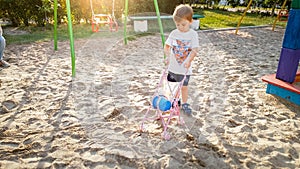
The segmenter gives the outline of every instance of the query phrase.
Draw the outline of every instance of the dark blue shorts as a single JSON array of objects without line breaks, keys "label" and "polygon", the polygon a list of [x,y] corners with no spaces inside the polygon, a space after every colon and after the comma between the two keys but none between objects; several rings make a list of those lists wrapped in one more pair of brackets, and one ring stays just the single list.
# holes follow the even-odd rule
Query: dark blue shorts
[{"label": "dark blue shorts", "polygon": [[[171,82],[181,82],[183,80],[184,76],[184,75],[172,73],[173,72],[168,72],[167,80]],[[186,77],[183,83],[183,86],[188,86],[189,78],[190,80],[190,75],[186,75]]]}]

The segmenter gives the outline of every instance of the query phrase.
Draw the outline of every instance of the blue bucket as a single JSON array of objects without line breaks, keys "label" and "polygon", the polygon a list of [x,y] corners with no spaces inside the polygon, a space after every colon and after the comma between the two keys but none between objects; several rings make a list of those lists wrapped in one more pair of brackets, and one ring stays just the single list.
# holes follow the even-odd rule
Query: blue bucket
[{"label": "blue bucket", "polygon": [[[154,109],[158,109],[157,108],[161,111],[166,111],[170,110],[171,106],[171,102],[167,99],[168,98],[162,95],[157,95],[159,96],[155,96],[152,101],[152,105]],[[158,108],[157,106],[158,104]]]}]

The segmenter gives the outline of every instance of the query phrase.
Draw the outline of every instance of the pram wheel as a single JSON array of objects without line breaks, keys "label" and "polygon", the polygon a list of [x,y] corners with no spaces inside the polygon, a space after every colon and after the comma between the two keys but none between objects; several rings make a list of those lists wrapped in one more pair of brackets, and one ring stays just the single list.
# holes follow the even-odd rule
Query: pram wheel
[{"label": "pram wheel", "polygon": [[162,133],[162,137],[166,140],[168,140],[166,141],[170,140],[171,136],[170,135],[167,131],[165,131]]}]

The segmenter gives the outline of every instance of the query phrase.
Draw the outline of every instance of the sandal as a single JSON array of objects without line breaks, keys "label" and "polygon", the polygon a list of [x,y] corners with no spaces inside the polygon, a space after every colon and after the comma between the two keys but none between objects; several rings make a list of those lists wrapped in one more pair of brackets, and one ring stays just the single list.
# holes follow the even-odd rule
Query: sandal
[{"label": "sandal", "polygon": [[10,64],[3,60],[0,60],[0,67],[6,68],[10,67]]},{"label": "sandal", "polygon": [[184,103],[183,105],[182,103],[182,108],[183,112],[189,115],[191,115],[192,111],[191,108],[190,108],[188,103]]}]

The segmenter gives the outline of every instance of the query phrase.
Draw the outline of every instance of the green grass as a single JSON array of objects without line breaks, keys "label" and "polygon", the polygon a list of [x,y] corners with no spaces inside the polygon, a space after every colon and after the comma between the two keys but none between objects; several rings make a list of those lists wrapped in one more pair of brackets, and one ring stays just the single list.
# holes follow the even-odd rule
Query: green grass
[{"label": "green grass", "polygon": [[[49,41],[54,39],[54,30],[53,26],[49,26],[47,27],[20,27],[19,30],[27,31],[29,33],[25,34],[19,34],[15,35],[5,34],[4,35],[6,39],[7,45],[12,44],[21,44],[34,42]],[[72,26],[74,39],[86,38],[97,37],[107,37],[118,36],[122,36],[122,30],[117,32],[110,32],[107,27],[102,27],[98,33],[96,33],[92,32],[91,25],[89,24],[77,24],[79,25],[74,25]],[[69,40],[69,36],[68,27],[67,25],[59,25],[57,31],[57,37],[59,41]]]},{"label": "green grass", "polygon": [[[202,30],[224,28],[235,28],[237,25],[243,13],[239,12],[229,12],[224,10],[202,9],[196,9],[194,14],[200,14],[206,16],[200,20],[200,29]],[[32,27],[18,28],[29,32],[28,34],[14,35],[4,34],[8,44],[21,44],[34,42],[47,41],[53,40],[53,26],[50,25],[42,28],[40,27]],[[107,27],[107,26],[100,28],[101,31],[97,33],[92,32],[90,24],[81,24],[77,25],[73,25],[73,31],[74,39],[84,38],[99,37],[118,37],[122,38],[123,34],[123,27],[120,27],[118,32],[110,32]],[[258,14],[253,14],[247,13],[242,22],[240,26],[251,26],[272,25],[276,17],[262,17]],[[148,33],[137,34],[130,28],[127,29],[128,40],[133,40],[141,36],[147,36],[150,32],[155,33],[159,33],[159,27],[156,20],[154,20],[149,22],[149,31]],[[69,40],[69,36],[68,29],[67,25],[60,25],[58,28],[58,40],[60,41]],[[162,20],[164,32],[168,32],[174,29],[175,25],[172,19]],[[286,22],[277,22],[276,26],[286,27]]]},{"label": "green grass", "polygon": [[[232,12],[221,10],[216,10],[210,9],[200,10],[200,9],[195,11],[196,14],[201,14],[205,16],[206,17],[200,20],[201,29],[212,29],[225,28],[229,28],[236,27],[243,14],[244,13],[238,12]],[[261,15],[252,13],[247,13],[245,17],[243,19],[240,26],[256,26],[269,25],[273,25],[273,23],[275,19],[275,17],[262,17]],[[286,23],[287,22],[277,22],[276,26],[278,26],[285,27]]]},{"label": "green grass", "polygon": [[[6,39],[6,41],[7,45],[12,44],[20,44],[34,42],[41,41],[45,41],[50,40],[50,34],[51,34],[50,30],[45,30],[41,28],[31,28],[27,27],[27,28],[20,27],[19,29],[18,27],[18,31],[22,30],[23,31],[29,32],[30,33],[22,34],[6,34],[5,30],[3,35]],[[38,30],[39,29],[41,30]],[[52,34],[53,36],[53,33]]]},{"label": "green grass", "polygon": [[[29,33],[23,34],[14,34],[12,35],[7,33],[5,34],[4,35],[6,39],[7,44],[21,44],[33,42],[45,41],[49,41],[54,39],[54,31],[53,27],[21,27],[17,29],[20,30],[28,32]],[[69,38],[68,35],[68,31],[67,26],[63,25],[62,25],[58,27],[57,35],[58,33],[58,40],[66,40]],[[74,37],[80,38],[85,37],[92,34],[88,32],[84,33],[83,30],[84,25],[76,25],[78,26],[74,26]]]}]

